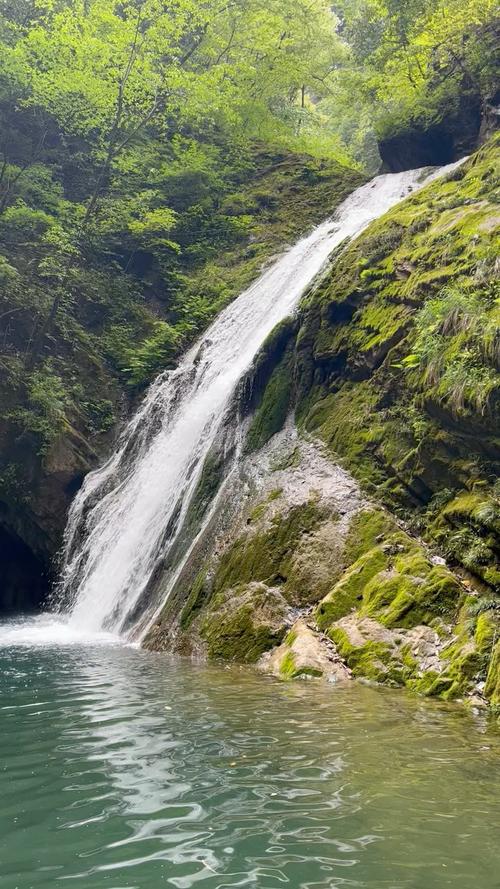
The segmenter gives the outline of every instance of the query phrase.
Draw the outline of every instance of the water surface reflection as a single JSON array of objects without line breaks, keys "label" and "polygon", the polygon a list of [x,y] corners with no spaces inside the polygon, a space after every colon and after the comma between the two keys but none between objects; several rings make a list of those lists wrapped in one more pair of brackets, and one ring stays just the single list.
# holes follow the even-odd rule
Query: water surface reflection
[{"label": "water surface reflection", "polygon": [[360,686],[342,689],[306,684],[280,684],[245,669],[201,666],[118,646],[56,646],[0,648],[2,727],[0,850],[3,889],[58,886],[64,880],[77,889],[152,889],[168,885],[179,889],[254,886],[260,889],[337,889],[343,886],[376,889],[500,888],[500,807],[499,736],[460,709]]}]

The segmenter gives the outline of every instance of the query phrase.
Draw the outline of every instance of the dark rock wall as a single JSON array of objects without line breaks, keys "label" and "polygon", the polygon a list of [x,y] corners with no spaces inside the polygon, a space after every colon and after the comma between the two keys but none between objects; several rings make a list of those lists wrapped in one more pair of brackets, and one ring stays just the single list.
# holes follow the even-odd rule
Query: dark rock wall
[{"label": "dark rock wall", "polygon": [[16,534],[0,529],[0,610],[5,613],[22,611],[27,612],[38,609],[43,603],[50,587],[51,578],[46,566],[42,560],[36,557],[26,544]]},{"label": "dark rock wall", "polygon": [[458,110],[442,118],[439,123],[431,124],[417,121],[401,132],[390,135],[379,140],[379,149],[383,165],[383,172],[396,172],[428,166],[438,166],[450,163],[475,150],[478,146],[483,122],[483,134],[490,130],[491,122],[486,124],[486,117],[491,120],[491,113],[484,107],[480,94],[465,93],[461,99]]}]

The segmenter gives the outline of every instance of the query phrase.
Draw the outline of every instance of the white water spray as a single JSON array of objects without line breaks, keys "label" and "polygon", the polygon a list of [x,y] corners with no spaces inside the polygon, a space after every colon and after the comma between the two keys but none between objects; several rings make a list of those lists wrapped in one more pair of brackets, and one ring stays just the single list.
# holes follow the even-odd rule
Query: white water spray
[{"label": "white water spray", "polygon": [[355,191],[338,209],[334,218],[318,226],[311,234],[294,245],[219,315],[195,346],[190,349],[176,370],[161,374],[152,385],[141,406],[123,432],[116,452],[103,467],[89,474],[71,509],[66,532],[61,589],[70,624],[80,630],[124,632],[137,636],[137,626],[142,632],[172,588],[172,578],[163,585],[160,601],[148,602],[146,618],[140,608],[153,574],[169,557],[192,499],[205,458],[221,426],[239,380],[250,366],[260,346],[277,323],[293,311],[304,293],[324,267],[332,251],[345,240],[357,236],[368,224],[425,182],[421,169],[398,174],[381,175]]}]

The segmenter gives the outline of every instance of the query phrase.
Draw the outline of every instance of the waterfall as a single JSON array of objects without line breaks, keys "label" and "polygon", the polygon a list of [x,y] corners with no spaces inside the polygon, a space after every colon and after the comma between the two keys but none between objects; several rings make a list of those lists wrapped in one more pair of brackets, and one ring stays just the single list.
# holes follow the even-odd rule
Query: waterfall
[{"label": "waterfall", "polygon": [[198,482],[205,457],[223,425],[238,382],[251,365],[257,351],[277,323],[293,311],[304,293],[322,270],[333,249],[347,239],[357,236],[367,225],[428,180],[422,170],[379,176],[356,190],[338,208],[333,218],[323,223],[284,254],[220,314],[175,370],[160,374],[147,393],[139,409],[123,431],[116,451],[103,466],[88,475],[71,508],[65,535],[60,593],[62,605],[70,624],[85,631],[104,630],[139,637],[167,597],[174,581],[167,580],[154,600],[146,594],[153,578],[172,555]]}]

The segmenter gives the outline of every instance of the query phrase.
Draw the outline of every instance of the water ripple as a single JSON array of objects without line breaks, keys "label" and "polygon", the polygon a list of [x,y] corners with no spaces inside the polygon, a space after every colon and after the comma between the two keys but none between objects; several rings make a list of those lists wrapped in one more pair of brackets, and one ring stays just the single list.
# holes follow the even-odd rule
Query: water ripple
[{"label": "water ripple", "polygon": [[71,889],[129,889],[255,887],[259,889],[467,889],[499,887],[500,741],[498,734],[458,709],[395,693],[354,686],[348,689],[275,683],[244,669],[199,666],[113,645],[73,643],[68,646],[5,646],[0,652],[2,747],[0,833],[1,889],[52,889],[67,882]]}]

